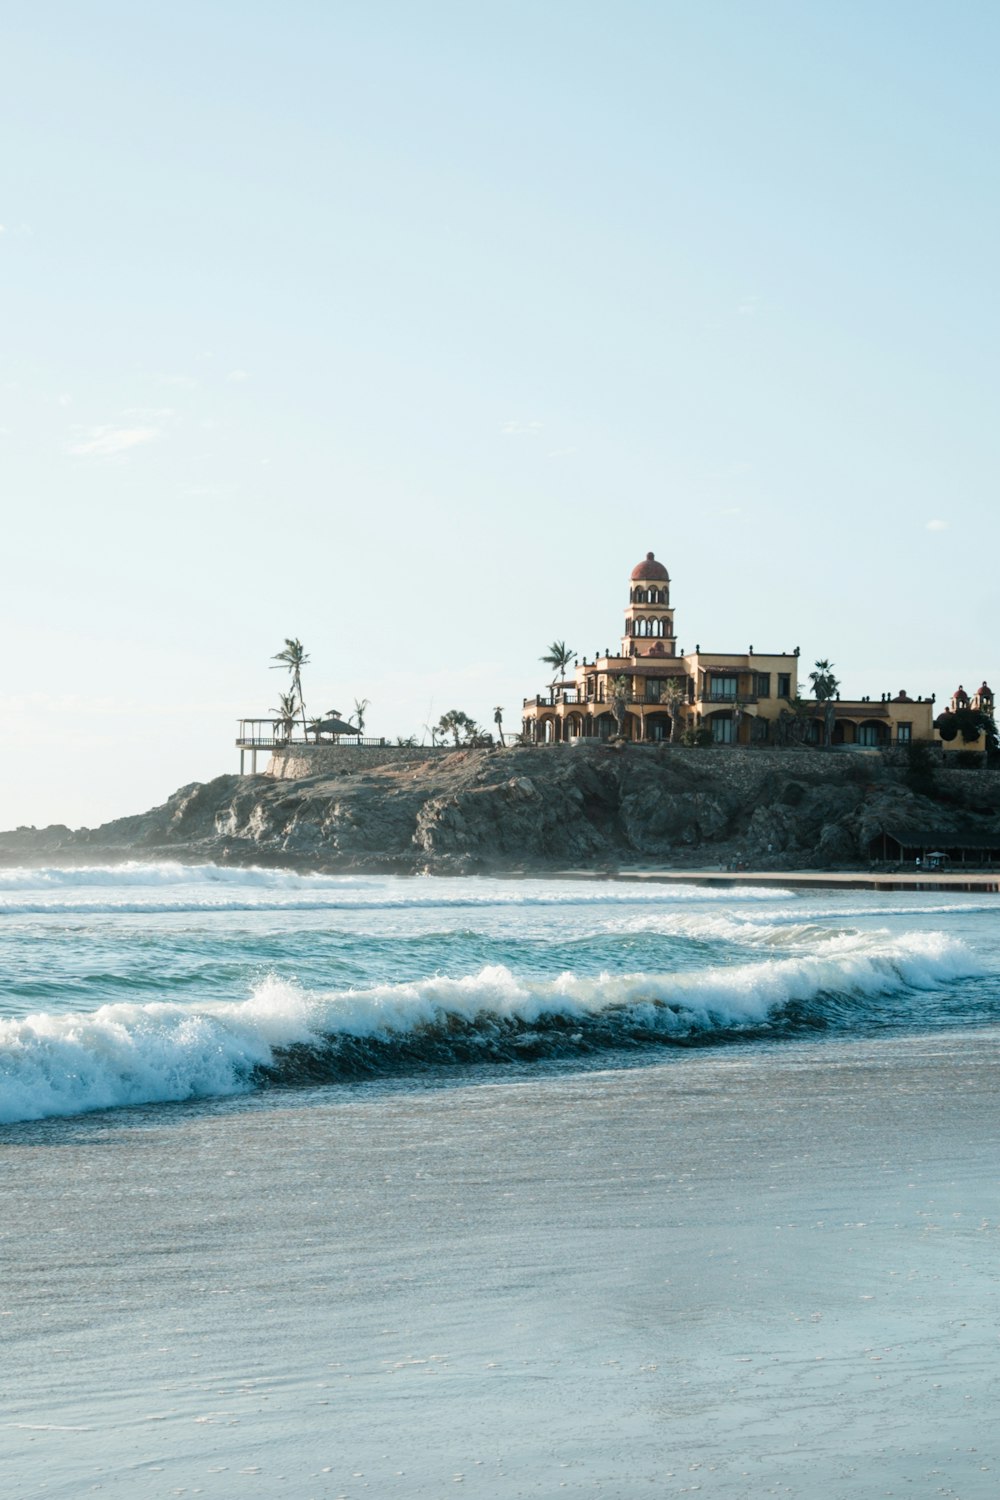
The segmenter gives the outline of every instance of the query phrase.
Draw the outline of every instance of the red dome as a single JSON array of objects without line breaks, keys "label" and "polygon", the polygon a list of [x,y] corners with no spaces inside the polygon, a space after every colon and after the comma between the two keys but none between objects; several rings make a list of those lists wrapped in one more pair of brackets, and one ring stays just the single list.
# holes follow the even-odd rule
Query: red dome
[{"label": "red dome", "polygon": [[648,552],[645,560],[636,565],[631,572],[631,581],[650,580],[669,582],[669,575],[666,567],[655,559],[653,552]]}]

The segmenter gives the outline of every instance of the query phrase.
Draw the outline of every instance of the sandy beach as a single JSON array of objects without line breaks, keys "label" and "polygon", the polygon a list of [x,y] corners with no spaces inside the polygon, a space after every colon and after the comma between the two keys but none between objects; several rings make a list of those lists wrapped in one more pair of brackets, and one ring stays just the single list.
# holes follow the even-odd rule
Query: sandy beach
[{"label": "sandy beach", "polygon": [[9,1493],[336,1497],[648,1495],[871,1497],[944,1494],[975,1500],[996,1494],[998,1456],[989,1415],[996,1406],[997,1093],[1000,1056],[995,1036],[952,1034],[777,1046],[765,1053],[687,1052],[660,1063],[504,1078],[489,1075],[289,1094],[11,1127],[5,1134],[4,1442]]}]

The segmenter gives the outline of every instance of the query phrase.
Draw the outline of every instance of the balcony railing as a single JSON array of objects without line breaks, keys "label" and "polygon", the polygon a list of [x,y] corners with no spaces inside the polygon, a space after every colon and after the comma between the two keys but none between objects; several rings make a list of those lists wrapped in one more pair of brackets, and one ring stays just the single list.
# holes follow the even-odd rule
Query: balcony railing
[{"label": "balcony railing", "polygon": [[383,737],[366,737],[356,732],[337,735],[306,733],[301,725],[296,725],[290,732],[286,732],[279,723],[267,720],[241,720],[239,724],[239,730],[236,742],[237,748],[260,749],[289,748],[318,745],[329,747],[339,745],[352,746],[384,747],[390,742]]},{"label": "balcony railing", "polygon": [[575,687],[571,689],[562,689],[546,694],[540,694],[523,699],[523,706],[557,706],[561,703],[576,705],[585,702]]},{"label": "balcony railing", "polygon": [[710,691],[698,700],[703,703],[720,704],[734,704],[738,702],[743,704],[758,703],[758,697],[754,694],[738,692],[734,693],[726,693]]}]

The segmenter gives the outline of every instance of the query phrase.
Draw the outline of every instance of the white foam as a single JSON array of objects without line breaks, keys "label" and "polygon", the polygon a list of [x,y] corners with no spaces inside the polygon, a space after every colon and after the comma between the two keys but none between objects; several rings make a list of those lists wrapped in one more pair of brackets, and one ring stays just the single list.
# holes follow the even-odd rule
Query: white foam
[{"label": "white foam", "polygon": [[813,955],[775,958],[687,973],[582,976],[569,972],[547,981],[518,980],[506,966],[490,966],[473,975],[310,995],[289,982],[270,977],[246,1001],[185,1007],[174,1003],[112,1004],[88,1014],[44,1014],[0,1022],[0,1123],[121,1106],[239,1093],[251,1087],[254,1070],[275,1063],[275,1050],[332,1037],[393,1039],[432,1029],[446,1040],[449,1026],[461,1023],[488,1031],[506,1022],[537,1024],[547,1017],[640,1024],[670,1035],[759,1024],[789,1000],[808,1001],[826,993],[864,998],[909,989],[931,989],[951,979],[979,972],[978,964],[962,944],[937,932],[884,941],[878,952],[847,946]]},{"label": "white foam", "polygon": [[182,864],[176,861],[131,862],[115,865],[0,868],[0,914],[55,915],[98,913],[138,913],[335,910],[579,906],[632,903],[660,906],[712,902],[793,900],[792,892],[745,887],[722,889],[682,884],[661,885],[621,880],[502,879],[485,877],[463,882],[458,896],[455,881],[432,877],[326,875],[255,867],[241,868]]},{"label": "white foam", "polygon": [[305,997],[292,986],[264,986],[245,1003],[191,1008],[169,1003],[106,1005],[91,1013],[64,1015],[39,1013],[20,1020],[0,1020],[0,1124],[128,1105],[231,1094],[248,1088],[254,1068],[272,1063],[274,1046],[312,1039]]}]

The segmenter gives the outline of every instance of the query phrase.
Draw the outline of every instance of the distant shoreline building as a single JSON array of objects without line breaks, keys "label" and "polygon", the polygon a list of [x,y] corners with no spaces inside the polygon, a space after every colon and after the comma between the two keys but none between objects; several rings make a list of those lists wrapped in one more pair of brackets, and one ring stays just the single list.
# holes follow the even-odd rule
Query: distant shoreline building
[{"label": "distant shoreline building", "polygon": [[799,652],[705,651],[699,646],[684,655],[678,649],[668,570],[650,551],[631,572],[620,651],[605,651],[575,664],[573,677],[554,682],[547,691],[523,701],[523,736],[532,743],[553,743],[619,736],[634,741],[654,742],[700,735],[716,744],[777,746],[799,742],[876,749],[934,738],[934,697],[911,698],[905,691],[876,700],[835,698],[827,703],[799,698]]}]

